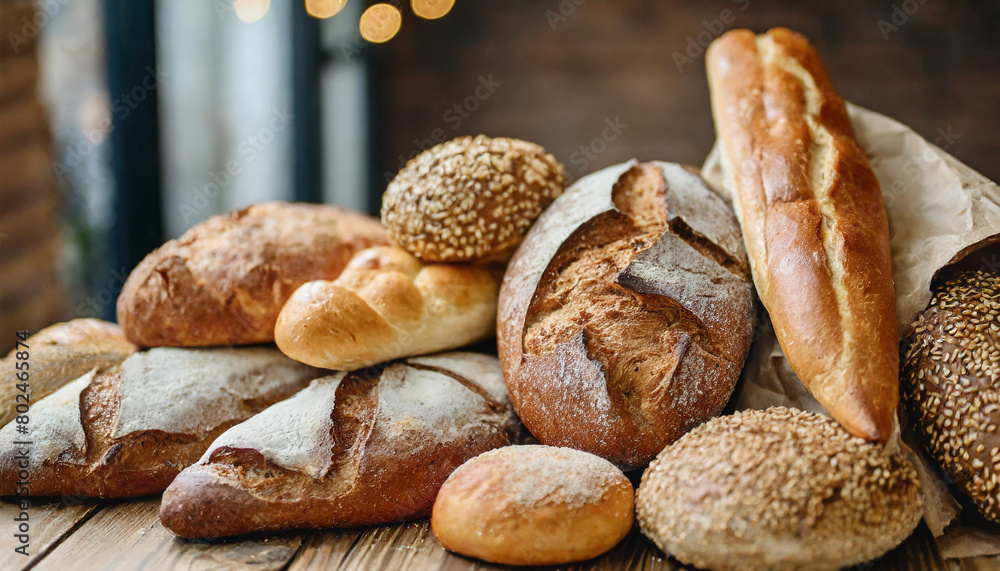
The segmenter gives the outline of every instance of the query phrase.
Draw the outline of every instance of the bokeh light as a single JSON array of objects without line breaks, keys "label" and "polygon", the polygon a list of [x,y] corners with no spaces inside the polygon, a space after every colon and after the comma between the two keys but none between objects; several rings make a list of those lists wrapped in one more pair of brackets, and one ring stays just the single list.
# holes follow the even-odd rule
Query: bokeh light
[{"label": "bokeh light", "polygon": [[414,13],[421,18],[430,19],[435,19],[443,17],[451,10],[455,3],[455,0],[411,0],[411,7]]},{"label": "bokeh light", "polygon": [[264,17],[267,13],[270,7],[270,0],[233,0],[233,7],[238,18],[245,22],[254,22]]},{"label": "bokeh light", "polygon": [[400,30],[402,18],[400,11],[392,5],[384,3],[380,3],[371,6],[362,14],[359,25],[361,34],[364,39],[373,43],[383,43],[393,38]]},{"label": "bokeh light", "polygon": [[341,12],[348,0],[305,0],[305,6],[308,14],[314,17],[322,19],[329,18]]}]

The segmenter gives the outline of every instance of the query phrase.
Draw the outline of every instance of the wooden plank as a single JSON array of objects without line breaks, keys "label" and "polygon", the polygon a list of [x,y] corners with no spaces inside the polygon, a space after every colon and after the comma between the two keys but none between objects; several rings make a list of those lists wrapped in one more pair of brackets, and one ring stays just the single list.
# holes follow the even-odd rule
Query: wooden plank
[{"label": "wooden plank", "polygon": [[14,537],[16,526],[15,518],[22,512],[13,500],[5,500],[0,503],[0,559],[0,569],[21,569],[36,562],[48,551],[63,540],[65,536],[93,514],[99,507],[98,503],[73,501],[40,503],[33,503],[28,512],[30,529],[28,533],[29,539],[28,557],[13,551],[22,544]]},{"label": "wooden plank", "polygon": [[217,569],[244,569],[248,566],[261,570],[278,570],[285,567],[302,544],[302,535],[278,534],[234,540],[198,541],[178,539],[161,525],[158,517],[159,499],[114,504],[100,511],[65,540],[36,566],[35,570],[96,569],[133,570],[156,569],[194,570]]}]

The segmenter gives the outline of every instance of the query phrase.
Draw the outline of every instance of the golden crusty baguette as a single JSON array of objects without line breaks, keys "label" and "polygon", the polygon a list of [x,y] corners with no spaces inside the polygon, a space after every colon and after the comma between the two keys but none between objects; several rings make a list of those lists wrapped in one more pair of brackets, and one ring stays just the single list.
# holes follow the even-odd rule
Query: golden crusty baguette
[{"label": "golden crusty baguette", "polygon": [[449,350],[488,338],[494,331],[499,283],[487,269],[475,266],[442,264],[425,264],[399,247],[378,246],[361,251],[352,258],[342,274],[334,281],[318,280],[307,283],[295,291],[280,312],[274,329],[277,346],[289,357],[314,366],[337,370],[355,370],[395,359]]},{"label": "golden crusty baguette", "polygon": [[780,27],[758,37],[748,30],[731,30],[712,43],[706,56],[715,126],[721,143],[722,165],[741,225],[758,293],[768,311],[789,364],[820,403],[852,434],[871,440],[885,441],[890,435],[898,399],[898,357],[894,293],[891,269],[888,221],[879,185],[864,153],[855,140],[843,100],[837,96],[818,53],[802,35]]}]

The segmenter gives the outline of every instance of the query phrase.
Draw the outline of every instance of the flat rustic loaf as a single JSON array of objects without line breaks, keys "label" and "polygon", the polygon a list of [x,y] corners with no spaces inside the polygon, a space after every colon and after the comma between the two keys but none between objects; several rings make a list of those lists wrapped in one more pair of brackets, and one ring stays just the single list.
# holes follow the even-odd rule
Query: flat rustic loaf
[{"label": "flat rustic loaf", "polygon": [[[101,371],[92,370],[37,403],[31,410],[28,438],[18,436],[14,422],[0,430],[0,495],[13,495],[20,486],[18,462],[26,459],[30,467],[29,495],[79,495],[109,498],[141,496],[161,492],[179,471],[196,460],[220,433],[276,402],[288,397],[322,374],[320,370],[290,360],[274,348],[255,347],[234,349],[197,349],[157,348],[133,354],[120,365]],[[33,443],[24,447],[14,442],[26,440]]]},{"label": "flat rustic loaf", "polygon": [[498,348],[511,400],[525,425],[543,444],[572,447],[599,455],[626,469],[641,466],[684,432],[719,413],[729,398],[749,349],[754,323],[753,292],[739,228],[730,207],[693,172],[679,165],[660,162],[640,163],[631,162],[606,168],[579,180],[540,217],[510,263],[501,290],[498,313]]},{"label": "flat rustic loaf", "polygon": [[[132,343],[128,342],[117,325],[96,319],[82,318],[48,327],[29,337],[25,342],[27,349],[13,349],[0,363],[4,376],[0,391],[0,426],[7,424],[17,415],[15,406],[25,398],[18,399],[18,394],[25,395],[17,386],[22,383],[16,375],[22,371],[15,368],[18,363],[28,361],[26,389],[30,390],[30,403],[41,400],[65,384],[94,369],[118,364],[137,349]],[[17,353],[27,351],[29,358],[20,360],[16,358]]]},{"label": "flat rustic loaf", "polygon": [[370,246],[390,243],[388,236],[375,219],[331,206],[275,202],[257,205],[212,218],[192,228],[177,240],[170,241],[147,256],[133,271],[125,283],[117,304],[117,318],[129,340],[141,346],[209,346],[273,342],[274,324],[283,305],[297,287],[310,280],[336,278],[355,252]]},{"label": "flat rustic loaf", "polygon": [[198,463],[183,471],[164,493],[160,514],[163,525],[182,537],[219,537],[266,530],[363,526],[428,516],[440,487],[455,468],[482,452],[507,445],[516,422],[506,394],[496,358],[472,353],[446,353],[393,363],[381,370],[337,374],[317,380],[295,396],[272,407],[219,437]]}]

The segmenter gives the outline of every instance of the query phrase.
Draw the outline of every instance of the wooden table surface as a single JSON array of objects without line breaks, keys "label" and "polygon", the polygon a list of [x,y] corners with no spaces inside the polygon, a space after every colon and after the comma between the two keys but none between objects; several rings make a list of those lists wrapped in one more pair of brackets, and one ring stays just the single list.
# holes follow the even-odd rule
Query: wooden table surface
[{"label": "wooden table surface", "polygon": [[[15,552],[13,517],[19,512],[13,503],[0,502],[0,569],[66,570],[79,571],[94,569],[135,570],[181,569],[328,570],[462,570],[503,568],[450,554],[436,541],[426,520],[396,525],[318,532],[277,534],[233,540],[202,541],[177,539],[158,522],[159,499],[122,502],[79,501],[71,497],[61,501],[35,504],[30,510],[30,546],[28,558]],[[1000,558],[980,558],[942,561],[925,527],[921,526],[908,541],[878,561],[858,567],[867,570],[983,570],[1000,568]],[[597,559],[563,568],[610,570],[658,570],[687,569],[665,556],[635,530],[611,552]]]}]

